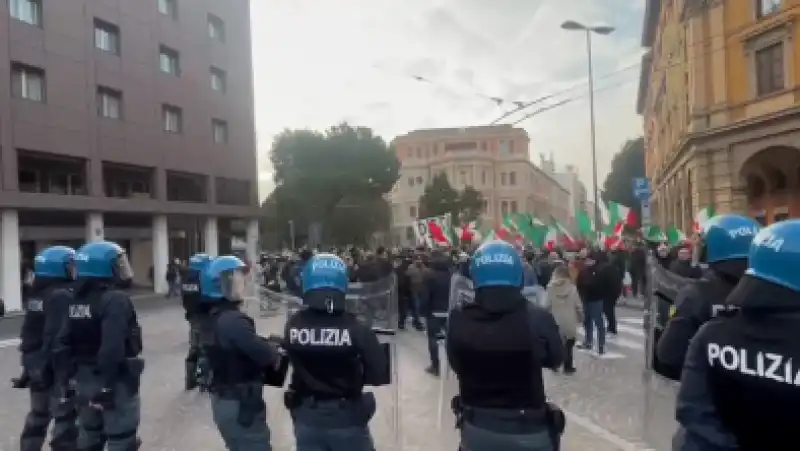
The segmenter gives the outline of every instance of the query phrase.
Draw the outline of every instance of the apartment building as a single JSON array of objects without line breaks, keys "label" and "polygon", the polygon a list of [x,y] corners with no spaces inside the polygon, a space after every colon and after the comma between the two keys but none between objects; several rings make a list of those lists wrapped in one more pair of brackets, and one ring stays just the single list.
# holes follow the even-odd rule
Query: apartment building
[{"label": "apartment building", "polygon": [[568,221],[563,223],[573,232],[578,232],[576,217],[577,213],[583,211],[588,213],[592,218],[594,214],[592,210],[587,208],[587,190],[580,178],[577,168],[573,165],[568,165],[564,166],[563,170],[557,170],[554,159],[551,156],[549,160],[542,156],[542,169],[558,182],[563,187],[569,192],[568,210]]},{"label": "apartment building", "polygon": [[746,213],[765,224],[800,215],[800,64],[800,47],[796,22],[800,9],[800,0],[746,0],[726,2],[710,2],[698,0],[678,0],[667,2],[647,0],[642,43],[649,50],[643,57],[637,110],[644,118],[646,145],[646,168],[653,185],[653,221],[664,226],[671,223],[689,230],[695,210],[712,205],[718,212]]},{"label": "apartment building", "polygon": [[39,249],[56,243],[77,246],[89,240],[114,240],[127,248],[139,284],[155,283],[156,291],[165,291],[164,272],[171,257],[186,258],[191,252],[229,253],[232,236],[246,236],[251,253],[256,247],[258,209],[249,2],[245,0],[216,1],[208,0],[8,0],[0,3],[0,35],[5,43],[0,50],[0,250],[0,293],[9,309],[19,309],[20,261],[30,261]]},{"label": "apartment building", "polygon": [[398,137],[393,141],[401,167],[401,176],[391,193],[393,242],[410,243],[414,239],[412,224],[419,216],[418,201],[426,186],[436,174],[444,173],[453,187],[459,191],[470,185],[483,194],[485,201],[484,221],[498,223],[507,214],[517,212],[531,212],[542,218],[554,217],[561,221],[567,222],[569,215],[569,193],[554,179],[531,162],[530,155],[530,139],[524,129],[512,127],[508,124],[459,128],[417,130]]}]

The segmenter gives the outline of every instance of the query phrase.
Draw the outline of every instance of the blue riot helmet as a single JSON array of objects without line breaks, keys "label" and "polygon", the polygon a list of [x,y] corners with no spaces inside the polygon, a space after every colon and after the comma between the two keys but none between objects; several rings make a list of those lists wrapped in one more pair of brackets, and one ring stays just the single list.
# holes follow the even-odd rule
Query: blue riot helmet
[{"label": "blue riot helmet", "polygon": [[343,260],[334,254],[326,253],[319,253],[310,258],[306,263],[301,274],[301,282],[304,304],[313,309],[325,310],[331,313],[346,310],[346,294],[349,280],[347,266]]},{"label": "blue riot helmet", "polygon": [[502,240],[494,240],[482,244],[472,256],[469,270],[475,289],[490,287],[511,287],[521,289],[523,285],[523,267],[522,260],[514,246]]},{"label": "blue riot helmet", "polygon": [[191,256],[188,261],[188,268],[192,270],[198,271],[202,273],[206,270],[214,259],[209,255],[205,253],[198,253]]},{"label": "blue riot helmet", "polygon": [[218,257],[212,260],[205,271],[201,275],[201,279],[200,288],[203,296],[213,300],[226,300],[232,302],[239,302],[244,299],[246,280],[245,270],[246,266],[242,260],[234,256],[228,255]]},{"label": "blue riot helmet", "polygon": [[800,261],[800,220],[792,219],[773,224],[760,231],[754,238],[749,250],[748,267],[745,274],[795,291],[800,292],[800,272],[796,269]]},{"label": "blue riot helmet", "polygon": [[116,243],[107,241],[98,241],[85,244],[77,250],[75,258],[75,264],[78,277],[83,278],[108,279],[120,282],[130,282],[133,278],[133,271],[131,267],[125,250]]},{"label": "blue riot helmet", "polygon": [[76,251],[70,247],[62,246],[52,246],[41,251],[34,259],[34,274],[37,279],[43,278],[67,280],[75,280],[77,277],[77,272],[75,264],[75,259]]},{"label": "blue riot helmet", "polygon": [[752,241],[760,229],[760,225],[754,220],[744,216],[732,214],[714,216],[704,224],[701,232],[700,255],[700,260],[710,264],[718,263],[730,260],[743,260],[747,259]]}]

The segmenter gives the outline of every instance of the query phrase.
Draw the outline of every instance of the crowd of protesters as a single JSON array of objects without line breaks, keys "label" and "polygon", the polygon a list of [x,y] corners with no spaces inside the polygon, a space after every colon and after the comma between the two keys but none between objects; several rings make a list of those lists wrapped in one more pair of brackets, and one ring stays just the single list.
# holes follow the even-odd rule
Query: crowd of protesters
[{"label": "crowd of protesters", "polygon": [[[606,337],[617,335],[616,305],[623,297],[642,298],[646,282],[646,255],[652,250],[665,267],[686,277],[699,277],[699,269],[691,265],[691,248],[648,244],[644,242],[628,242],[626,250],[607,250],[589,247],[571,251],[556,249],[521,249],[525,261],[523,294],[533,292],[531,299],[550,310],[559,326],[567,356],[563,370],[567,375],[576,371],[572,356],[574,346],[603,355],[606,350]],[[379,247],[374,250],[355,249],[332,250],[348,264],[351,282],[374,282],[393,273],[397,279],[399,328],[403,330],[409,326],[427,335],[431,360],[427,372],[436,376],[441,371],[437,340],[442,336],[448,311],[454,303],[454,286],[469,281],[469,247],[454,249],[397,248],[389,249]],[[259,267],[264,286],[275,291],[284,291],[296,295],[300,294],[300,274],[304,265],[313,255],[313,251],[304,249],[297,252],[286,252],[262,256]],[[585,329],[584,342],[577,343],[578,325]]]}]

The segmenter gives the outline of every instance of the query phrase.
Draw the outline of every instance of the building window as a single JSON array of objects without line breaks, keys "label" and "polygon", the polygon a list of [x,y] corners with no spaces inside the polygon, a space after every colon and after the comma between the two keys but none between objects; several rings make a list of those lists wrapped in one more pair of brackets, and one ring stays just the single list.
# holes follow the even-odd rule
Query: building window
[{"label": "building window", "polygon": [[413,187],[414,185],[414,179],[413,177],[409,177],[408,179],[408,183],[409,187]]},{"label": "building window", "polygon": [[212,14],[208,14],[208,31],[210,39],[216,40],[220,42],[225,42],[225,25],[223,21],[218,17]]},{"label": "building window", "polygon": [[516,173],[513,171],[509,173],[509,185],[513,185],[512,186],[516,185]]},{"label": "building window", "polygon": [[781,6],[781,0],[756,0],[756,17],[759,19],[766,17],[778,12]]},{"label": "building window", "polygon": [[95,18],[94,24],[95,32],[95,45],[98,49],[118,55],[120,52],[120,36],[119,29],[117,26]]},{"label": "building window", "polygon": [[10,5],[9,3],[11,17],[20,21],[37,26],[41,26],[42,10],[42,0],[10,0]]},{"label": "building window", "polygon": [[460,172],[459,170],[459,183],[462,185],[466,185],[467,181],[467,176],[466,171],[461,170]]},{"label": "building window", "polygon": [[417,218],[417,210],[416,206],[410,206],[409,209],[409,214],[411,218]]},{"label": "building window", "polygon": [[518,206],[517,201],[511,201],[510,204],[510,212],[513,213],[517,213],[518,211]]},{"label": "building window", "polygon": [[417,176],[416,179],[415,183],[418,185],[422,185],[423,183],[423,178],[421,176]]},{"label": "building window", "polygon": [[226,93],[226,73],[221,69],[215,67],[211,67],[210,72],[210,81],[211,89],[218,92]]},{"label": "building window", "polygon": [[507,201],[502,201],[501,204],[501,215],[504,217],[508,214],[509,206]]},{"label": "building window", "polygon": [[227,142],[228,138],[228,125],[225,121],[217,119],[213,119],[212,122],[213,139],[215,144],[222,144]]},{"label": "building window", "polygon": [[160,53],[159,60],[160,70],[165,73],[177,76],[180,74],[179,53],[174,50],[162,45],[160,48]]},{"label": "building window", "polygon": [[178,12],[177,4],[177,0],[158,0],[158,11],[162,14],[170,17],[176,20]]},{"label": "building window", "polygon": [[97,92],[97,104],[98,116],[106,118],[119,120],[122,116],[122,94],[120,91],[105,87],[98,87]]},{"label": "building window", "polygon": [[504,171],[502,174],[501,172],[501,186],[505,186],[507,182],[507,175]]},{"label": "building window", "polygon": [[755,52],[755,58],[757,89],[758,96],[762,96],[785,89],[784,79],[784,44],[780,42]]},{"label": "building window", "polygon": [[164,132],[179,133],[182,131],[182,112],[181,108],[169,105],[162,105],[162,119]]},{"label": "building window", "polygon": [[14,96],[24,99],[39,102],[45,102],[45,74],[43,70],[38,68],[17,63],[12,63],[12,91]]},{"label": "building window", "polygon": [[482,185],[486,185],[487,183],[487,175],[485,170],[484,169],[481,173],[481,183]]}]

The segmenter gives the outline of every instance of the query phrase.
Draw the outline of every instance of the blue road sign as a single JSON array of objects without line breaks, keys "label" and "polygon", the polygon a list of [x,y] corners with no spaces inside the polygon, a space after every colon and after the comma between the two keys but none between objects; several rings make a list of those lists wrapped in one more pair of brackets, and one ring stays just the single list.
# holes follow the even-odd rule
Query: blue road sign
[{"label": "blue road sign", "polygon": [[648,200],[651,195],[651,189],[649,180],[646,178],[633,178],[633,194],[638,200],[643,201]]}]

